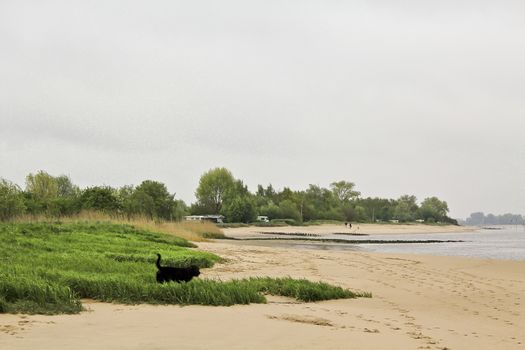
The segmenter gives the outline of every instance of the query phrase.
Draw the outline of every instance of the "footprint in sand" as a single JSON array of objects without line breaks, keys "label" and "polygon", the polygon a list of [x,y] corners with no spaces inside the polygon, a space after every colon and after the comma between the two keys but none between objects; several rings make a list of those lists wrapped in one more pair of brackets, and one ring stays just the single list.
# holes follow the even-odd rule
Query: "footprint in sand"
[{"label": "footprint in sand", "polygon": [[321,326],[327,326],[334,327],[335,325],[330,320],[318,317],[306,315],[283,315],[279,316],[271,315],[267,315],[267,318],[271,319],[284,320],[286,321],[307,324]]},{"label": "footprint in sand", "polygon": [[368,333],[379,333],[381,332],[377,329],[373,329],[365,328],[364,327],[363,332]]},{"label": "footprint in sand", "polygon": [[18,327],[11,325],[0,325],[0,332],[3,333],[10,335],[15,335],[18,333],[16,332],[19,328]]}]

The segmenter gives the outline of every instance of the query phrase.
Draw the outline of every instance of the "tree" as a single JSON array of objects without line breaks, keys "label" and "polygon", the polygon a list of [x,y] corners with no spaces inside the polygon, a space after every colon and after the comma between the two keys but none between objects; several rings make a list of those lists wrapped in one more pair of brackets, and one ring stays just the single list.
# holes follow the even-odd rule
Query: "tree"
[{"label": "tree", "polygon": [[394,217],[394,211],[397,201],[390,199],[380,198],[376,197],[372,198],[368,197],[366,198],[359,198],[355,200],[355,206],[359,206],[365,209],[366,213],[366,217],[368,217],[370,221],[375,222],[376,220],[383,221],[388,221]]},{"label": "tree", "polygon": [[225,168],[216,168],[208,171],[201,176],[198,187],[195,193],[198,207],[204,208],[213,214],[218,214],[220,213],[225,199],[235,187],[235,180],[230,171]]},{"label": "tree", "polygon": [[448,221],[447,214],[449,210],[447,202],[439,200],[437,197],[431,197],[425,199],[422,203],[420,209],[420,214],[422,218],[426,221]]},{"label": "tree", "polygon": [[281,214],[281,218],[292,219],[298,222],[301,222],[302,220],[300,211],[298,209],[296,204],[290,200],[286,199],[287,200],[283,200],[279,205],[279,207]]},{"label": "tree", "polygon": [[25,204],[28,212],[32,214],[44,213],[50,216],[58,216],[71,215],[77,213],[80,209],[81,205],[79,201],[80,189],[74,185],[68,176],[64,175],[54,177],[47,173],[41,170],[35,174],[29,174],[26,178],[26,191],[24,195]]},{"label": "tree", "polygon": [[370,218],[367,214],[367,212],[365,208],[361,206],[357,205],[354,209],[354,210],[356,221],[363,222],[365,222],[370,221]]},{"label": "tree", "polygon": [[69,177],[65,175],[61,175],[59,176],[54,178],[57,185],[57,196],[60,197],[74,197],[79,195],[80,191],[78,187],[79,186],[74,185]]},{"label": "tree", "polygon": [[360,195],[360,192],[354,190],[355,184],[351,182],[346,181],[342,181],[334,182],[329,185],[336,198],[338,198],[341,203],[346,203],[356,198]]},{"label": "tree", "polygon": [[253,199],[249,196],[238,196],[224,204],[222,211],[228,222],[238,222],[249,223],[255,221],[257,215],[255,203]]},{"label": "tree", "polygon": [[482,225],[484,224],[485,216],[483,212],[474,212],[476,213],[471,213],[469,218],[467,218],[466,223],[467,221],[467,225]]},{"label": "tree", "polygon": [[86,189],[82,192],[81,196],[82,208],[85,209],[97,210],[106,212],[110,212],[115,211],[120,208],[119,202],[116,193],[114,189],[110,187],[95,186]]},{"label": "tree", "polygon": [[56,178],[41,170],[35,174],[31,174],[27,175],[26,180],[26,191],[32,194],[34,198],[45,203],[58,196],[58,186]]},{"label": "tree", "polygon": [[127,216],[128,220],[134,215],[137,211],[134,205],[132,198],[135,189],[133,185],[125,185],[117,190],[116,195],[119,205],[123,213]]},{"label": "tree", "polygon": [[177,220],[178,221],[182,220],[184,216],[189,215],[189,209],[185,202],[182,200],[174,200],[173,219]]},{"label": "tree", "polygon": [[174,200],[174,195],[169,193],[164,183],[150,180],[145,180],[135,189],[132,196],[133,206],[140,214],[146,215],[151,218],[160,218],[168,220],[172,220],[174,216],[174,211],[176,204]]},{"label": "tree", "polygon": [[344,218],[341,206],[339,200],[331,190],[315,185],[310,184],[307,190],[303,192],[301,196],[303,211],[303,219],[307,220],[326,219],[341,220]]},{"label": "tree", "polygon": [[26,189],[24,196],[25,205],[29,213],[34,215],[44,213],[48,215],[53,215],[56,207],[55,203],[58,196],[58,185],[55,178],[44,171],[40,170],[35,174],[30,173],[30,174],[26,176]]},{"label": "tree", "polygon": [[418,208],[416,196],[404,195],[397,200],[397,204],[394,209],[394,218],[402,222],[406,222],[415,220],[417,214]]},{"label": "tree", "polygon": [[278,218],[282,218],[280,208],[272,202],[271,202],[266,205],[259,207],[259,214],[262,215],[268,216],[270,220]]},{"label": "tree", "polygon": [[15,184],[9,181],[4,179],[0,179],[0,221],[9,220],[24,213],[25,209],[24,200],[22,192],[20,188]]}]

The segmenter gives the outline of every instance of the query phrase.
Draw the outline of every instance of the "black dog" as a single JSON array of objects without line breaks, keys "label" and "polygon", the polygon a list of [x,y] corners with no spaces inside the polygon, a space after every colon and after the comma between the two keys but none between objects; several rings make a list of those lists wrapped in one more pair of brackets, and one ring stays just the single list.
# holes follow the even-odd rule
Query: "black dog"
[{"label": "black dog", "polygon": [[171,281],[182,282],[189,282],[192,278],[200,275],[199,267],[194,265],[187,267],[180,268],[164,266],[164,267],[160,265],[161,255],[157,254],[158,258],[156,262],[156,266],[158,269],[156,276],[157,283],[162,283]]}]

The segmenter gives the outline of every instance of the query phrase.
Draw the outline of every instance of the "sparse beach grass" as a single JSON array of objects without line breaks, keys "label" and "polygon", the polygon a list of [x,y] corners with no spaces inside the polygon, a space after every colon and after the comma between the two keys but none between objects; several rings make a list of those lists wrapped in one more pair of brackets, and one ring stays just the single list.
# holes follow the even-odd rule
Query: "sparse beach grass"
[{"label": "sparse beach grass", "polygon": [[292,297],[305,301],[310,301],[367,296],[324,283],[286,278],[255,278],[225,281],[208,280],[199,278],[187,283],[158,284],[155,280],[155,252],[163,254],[163,264],[173,266],[187,266],[194,263],[202,268],[210,267],[221,258],[215,254],[189,249],[196,246],[187,240],[170,234],[152,232],[134,226],[103,222],[78,222],[66,222],[0,223],[0,313],[40,313],[44,314],[75,313],[82,311],[81,298],[89,298],[101,301],[127,303],[228,305],[266,302],[264,294],[272,294]]}]

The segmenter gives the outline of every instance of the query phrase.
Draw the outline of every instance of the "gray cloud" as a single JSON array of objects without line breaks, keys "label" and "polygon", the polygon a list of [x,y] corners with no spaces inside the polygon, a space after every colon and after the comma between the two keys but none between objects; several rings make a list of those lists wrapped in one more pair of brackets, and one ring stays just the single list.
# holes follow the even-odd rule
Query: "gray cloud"
[{"label": "gray cloud", "polygon": [[39,169],[70,174],[80,185],[137,183],[146,178],[160,179],[182,198],[190,202],[200,174],[212,166],[226,166],[253,188],[259,182],[300,189],[313,182],[325,186],[337,178],[355,181],[364,195],[397,196],[408,193],[423,197],[437,195],[448,201],[454,216],[464,216],[475,210],[520,212],[525,204],[525,144],[521,135],[525,125],[525,6],[522,1],[412,1],[378,1],[202,2],[159,1],[149,5],[139,1],[47,2],[3,1],[0,5],[0,175],[22,184],[24,175]]}]

